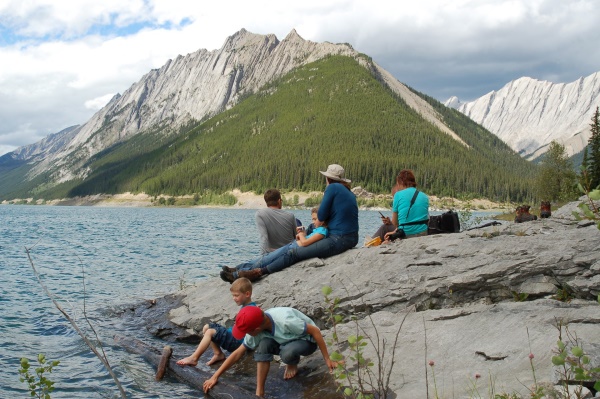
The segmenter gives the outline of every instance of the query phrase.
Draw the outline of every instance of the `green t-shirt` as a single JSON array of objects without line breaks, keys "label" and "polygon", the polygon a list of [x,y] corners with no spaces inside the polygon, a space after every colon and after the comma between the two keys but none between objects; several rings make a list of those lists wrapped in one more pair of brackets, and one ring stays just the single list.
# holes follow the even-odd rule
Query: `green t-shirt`
[{"label": "green t-shirt", "polygon": [[310,318],[299,311],[295,309],[287,307],[270,308],[264,312],[270,318],[273,328],[271,331],[263,331],[255,336],[246,335],[243,342],[244,346],[251,350],[255,349],[263,338],[267,337],[275,340],[277,343],[281,344],[300,339],[306,340],[311,342],[315,342],[312,336],[307,333],[307,324],[316,325]]}]

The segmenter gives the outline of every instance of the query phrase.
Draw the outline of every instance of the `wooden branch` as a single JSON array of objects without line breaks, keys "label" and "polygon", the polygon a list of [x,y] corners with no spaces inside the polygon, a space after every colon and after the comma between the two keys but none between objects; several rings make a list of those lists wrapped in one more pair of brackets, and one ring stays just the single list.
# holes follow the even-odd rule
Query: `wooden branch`
[{"label": "wooden branch", "polygon": [[165,373],[168,366],[168,363],[173,351],[171,347],[167,345],[163,348],[162,355],[159,362],[156,375],[155,378],[156,381],[160,381],[163,377]]},{"label": "wooden branch", "polygon": [[[179,366],[174,359],[170,358],[165,363],[165,372],[192,387],[201,391],[203,390],[203,383],[212,376],[212,372],[210,373],[196,367],[188,366]],[[161,363],[165,358],[164,353],[139,340],[130,337],[118,336],[114,337],[115,343],[127,350],[128,352],[141,355],[143,359],[159,369]],[[257,395],[235,385],[229,384],[221,378],[218,384],[211,389],[208,395],[212,397],[227,397],[239,399],[255,399]]]},{"label": "wooden branch", "polygon": [[106,358],[101,355],[93,344],[81,330],[75,322],[66,312],[54,298],[42,281],[35,267],[31,257],[29,248],[25,247],[26,252],[31,266],[37,279],[47,296],[51,299],[55,306],[65,317],[70,323],[75,330],[81,337],[90,349],[100,360],[104,365],[115,382],[123,399],[127,399],[126,394],[121,384]]}]

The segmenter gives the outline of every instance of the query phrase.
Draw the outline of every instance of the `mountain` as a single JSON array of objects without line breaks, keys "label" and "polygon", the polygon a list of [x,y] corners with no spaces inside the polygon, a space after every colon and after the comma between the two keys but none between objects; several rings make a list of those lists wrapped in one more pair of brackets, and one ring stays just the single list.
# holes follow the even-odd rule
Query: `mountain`
[{"label": "mountain", "polygon": [[[86,176],[87,171],[81,169],[81,164],[95,154],[138,133],[159,129],[165,134],[174,133],[177,128],[193,119],[200,120],[216,114],[236,104],[240,97],[247,93],[251,93],[272,79],[300,65],[316,60],[328,54],[340,54],[353,55],[357,54],[349,45],[319,44],[303,40],[294,30],[281,42],[273,35],[256,35],[243,29],[228,38],[220,50],[208,51],[204,49],[169,61],[159,69],[150,71],[122,95],[117,95],[85,124],[60,148],[35,144],[36,161],[42,160],[34,166],[29,174],[31,178],[45,171],[53,170],[52,179],[63,181]],[[34,153],[27,146],[16,151],[23,154]]]},{"label": "mountain", "polygon": [[[121,95],[117,95],[74,134],[69,135],[58,133],[63,139],[62,146],[57,146],[47,140],[17,149],[9,158],[30,161],[36,163],[28,173],[29,179],[49,171],[51,180],[59,182],[67,181],[77,177],[84,179],[88,172],[80,166],[92,156],[139,133],[160,130],[164,135],[176,132],[179,127],[193,120],[202,120],[232,107],[243,97],[252,93],[268,82],[295,68],[332,54],[353,56],[358,59],[360,55],[348,44],[316,43],[304,40],[293,29],[281,42],[273,35],[257,35],[243,29],[228,38],[220,50],[208,51],[204,49],[169,61],[159,69],[151,71]],[[376,65],[384,80],[408,97],[416,97],[386,72]],[[427,110],[426,104],[416,98],[408,100],[416,107],[424,106],[423,114],[445,129]]]},{"label": "mountain", "polygon": [[175,195],[239,188],[260,191],[266,187],[322,189],[322,180],[314,172],[335,161],[344,164],[356,182],[375,192],[388,192],[396,173],[405,166],[421,170],[420,182],[434,194],[484,196],[491,198],[528,198],[533,169],[498,139],[459,113],[405,86],[365,55],[357,52],[348,44],[314,43],[303,39],[293,31],[280,43],[274,35],[258,35],[242,30],[227,39],[222,49],[209,52],[203,49],[168,62],[159,69],[151,71],[121,95],[117,95],[85,124],[58,133],[54,139],[21,148],[0,158],[0,198],[56,197],[130,191]]},{"label": "mountain", "polygon": [[585,147],[590,136],[590,121],[595,109],[600,103],[600,71],[570,83],[555,83],[524,77],[510,82],[498,91],[493,91],[473,101],[461,103],[457,97],[452,97],[445,102],[446,106],[455,108],[499,137],[513,149],[527,159],[536,159],[546,151],[549,143],[554,140],[564,145],[569,156],[576,154]]}]

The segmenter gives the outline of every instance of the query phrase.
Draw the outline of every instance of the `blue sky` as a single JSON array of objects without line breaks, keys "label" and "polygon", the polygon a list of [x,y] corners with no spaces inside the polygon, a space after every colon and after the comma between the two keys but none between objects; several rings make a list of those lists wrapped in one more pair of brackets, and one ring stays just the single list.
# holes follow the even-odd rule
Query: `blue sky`
[{"label": "blue sky", "polygon": [[512,80],[525,76],[557,83],[567,83],[600,70],[600,31],[597,27],[600,5],[598,0],[433,0],[408,1],[308,0],[294,3],[270,0],[209,2],[197,0],[0,0],[0,155],[39,140],[66,127],[84,123],[115,94],[123,92],[152,68],[159,68],[168,60],[204,48],[211,50],[220,48],[226,38],[243,28],[256,34],[274,34],[281,40],[294,28],[304,39],[315,41],[347,42],[359,51],[369,55],[402,82],[441,101],[455,95],[464,101],[472,100],[501,87]]}]

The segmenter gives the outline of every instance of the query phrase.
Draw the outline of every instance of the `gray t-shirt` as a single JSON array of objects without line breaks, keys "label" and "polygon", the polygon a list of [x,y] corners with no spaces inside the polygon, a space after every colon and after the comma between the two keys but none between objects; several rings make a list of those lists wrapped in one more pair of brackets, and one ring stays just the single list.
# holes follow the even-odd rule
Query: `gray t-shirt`
[{"label": "gray t-shirt", "polygon": [[255,215],[256,225],[259,233],[261,254],[265,254],[273,251],[295,240],[296,232],[296,219],[292,213],[280,209],[270,208],[265,208],[257,211]]}]

